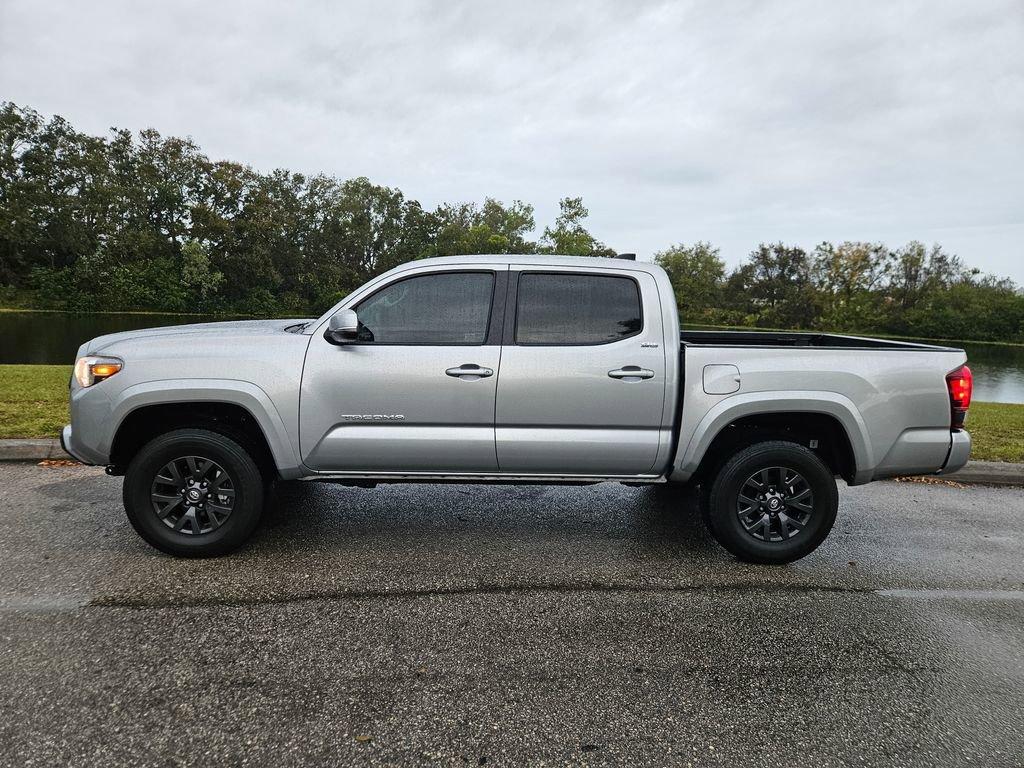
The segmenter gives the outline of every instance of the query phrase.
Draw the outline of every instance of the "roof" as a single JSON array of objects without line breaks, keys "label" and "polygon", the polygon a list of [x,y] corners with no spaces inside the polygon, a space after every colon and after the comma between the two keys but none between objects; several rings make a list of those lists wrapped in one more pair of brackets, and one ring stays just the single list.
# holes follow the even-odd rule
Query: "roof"
[{"label": "roof", "polygon": [[524,264],[536,266],[583,266],[593,268],[605,268],[651,272],[660,271],[660,267],[650,262],[646,262],[600,257],[524,254],[472,254],[455,256],[435,257],[408,262],[401,267],[408,267],[427,264],[470,264],[479,262],[517,264]]}]

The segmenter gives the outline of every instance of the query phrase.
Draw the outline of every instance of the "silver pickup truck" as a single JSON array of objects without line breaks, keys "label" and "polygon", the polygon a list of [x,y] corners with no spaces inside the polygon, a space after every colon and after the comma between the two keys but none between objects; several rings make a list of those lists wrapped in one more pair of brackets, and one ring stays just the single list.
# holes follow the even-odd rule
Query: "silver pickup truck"
[{"label": "silver pickup truck", "polygon": [[674,291],[661,267],[622,259],[508,256],[439,257],[405,264],[368,282],[318,319],[251,321],[187,325],[101,336],[80,347],[70,387],[71,424],[62,431],[63,448],[80,460],[124,477],[123,500],[131,524],[150,545],[180,556],[225,554],[245,542],[259,522],[268,486],[277,480],[317,480],[359,486],[388,482],[689,484],[699,489],[703,516],[715,539],[738,557],[757,563],[786,563],[815,550],[833,526],[838,504],[836,476],[853,486],[889,476],[952,472],[967,462],[971,440],[964,427],[972,379],[960,349],[827,334],[696,331],[681,333]]}]

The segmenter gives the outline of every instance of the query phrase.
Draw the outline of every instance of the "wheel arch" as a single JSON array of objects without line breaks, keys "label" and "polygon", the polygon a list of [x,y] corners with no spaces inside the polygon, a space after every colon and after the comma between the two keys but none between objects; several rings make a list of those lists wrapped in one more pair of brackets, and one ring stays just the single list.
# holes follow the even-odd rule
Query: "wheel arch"
[{"label": "wheel arch", "polygon": [[833,393],[812,392],[802,396],[798,393],[765,393],[761,392],[726,399],[710,410],[699,423],[689,443],[677,459],[670,478],[674,481],[699,481],[714,471],[730,455],[754,443],[772,440],[785,440],[809,447],[817,440],[815,451],[835,473],[852,485],[867,482],[872,471],[871,448],[866,427],[852,402],[840,395]]},{"label": "wheel arch", "polygon": [[224,433],[251,448],[262,471],[287,479],[302,475],[299,462],[282,418],[265,392],[255,385],[245,382],[209,380],[183,381],[178,380],[171,382],[152,382],[127,388],[114,405],[111,422],[115,425],[111,433],[109,457],[115,468],[126,466],[134,452],[150,439],[169,430],[187,427],[206,428]]}]

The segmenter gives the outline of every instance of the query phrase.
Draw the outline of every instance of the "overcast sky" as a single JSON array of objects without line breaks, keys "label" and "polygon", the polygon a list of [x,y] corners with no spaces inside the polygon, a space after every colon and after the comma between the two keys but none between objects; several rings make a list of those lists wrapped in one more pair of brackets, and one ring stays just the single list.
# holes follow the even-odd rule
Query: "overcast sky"
[{"label": "overcast sky", "polygon": [[535,205],[539,228],[555,216],[559,197],[581,195],[591,212],[590,229],[611,247],[648,257],[671,243],[710,240],[733,265],[760,241],[781,240],[810,248],[823,239],[939,242],[974,266],[1024,282],[1024,0],[888,2],[454,2],[136,2],[0,0],[0,98],[64,116],[80,129],[101,134],[113,126],[192,136],[211,157],[346,177],[365,175],[431,207],[442,201],[522,199]]}]

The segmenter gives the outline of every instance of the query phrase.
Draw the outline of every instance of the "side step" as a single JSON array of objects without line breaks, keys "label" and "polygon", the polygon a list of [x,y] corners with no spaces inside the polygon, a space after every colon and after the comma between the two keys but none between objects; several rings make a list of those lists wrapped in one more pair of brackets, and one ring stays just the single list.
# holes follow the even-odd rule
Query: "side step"
[{"label": "side step", "polygon": [[618,482],[630,485],[650,485],[667,483],[667,478],[662,475],[637,476],[631,475],[527,475],[474,473],[456,474],[414,473],[323,473],[299,478],[304,482],[323,482],[352,487],[372,488],[379,484],[403,483],[408,484],[483,484],[506,485],[593,485],[605,482]]}]

